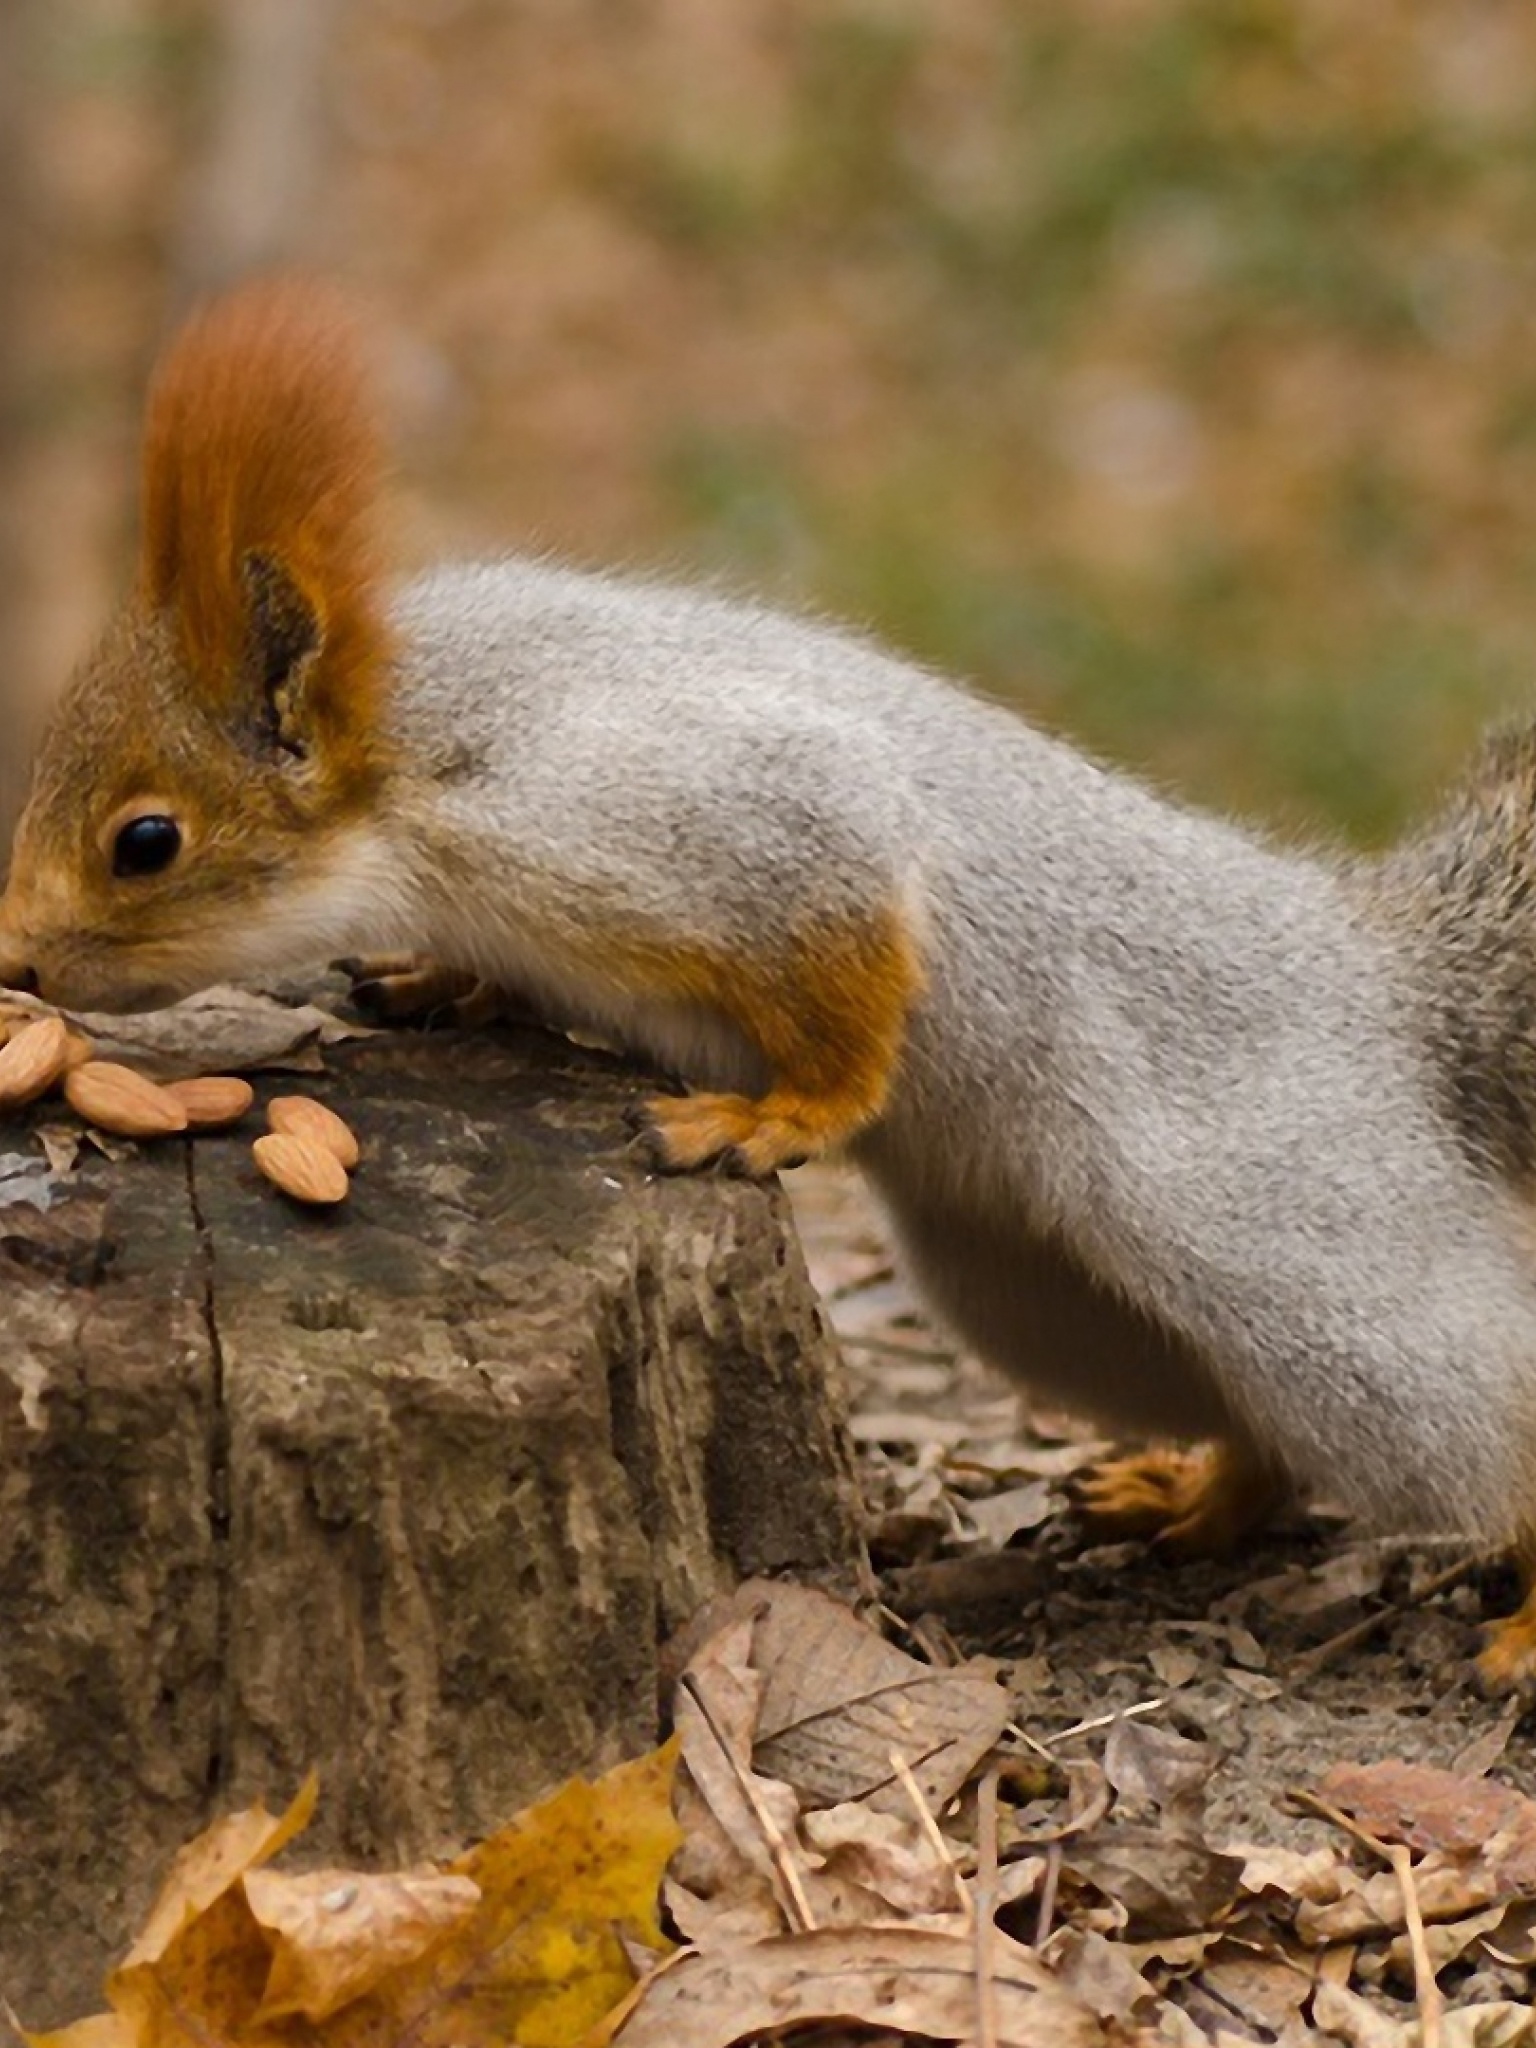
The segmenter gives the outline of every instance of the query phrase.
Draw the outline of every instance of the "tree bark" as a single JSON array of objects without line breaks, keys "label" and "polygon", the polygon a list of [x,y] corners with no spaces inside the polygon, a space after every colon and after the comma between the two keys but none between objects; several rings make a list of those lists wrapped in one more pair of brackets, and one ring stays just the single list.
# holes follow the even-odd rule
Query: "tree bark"
[{"label": "tree bark", "polygon": [[42,1186],[19,1125],[0,1144],[2,1203],[0,1225],[0,1986],[32,2027],[93,2007],[102,1969],[131,1930],[179,1842],[220,1809],[286,1798],[316,1765],[323,1797],[307,1847],[313,1860],[394,1863],[462,1845],[571,1772],[597,1770],[658,1738],[657,1642],[708,1597],[747,1573],[854,1574],[862,1553],[826,1333],[778,1187],[717,1179],[651,1179],[627,1150],[621,1112],[639,1086],[631,1073],[535,1033],[383,1038],[333,1054],[324,1093],[360,1131],[366,1154],[349,1201],[333,1215],[297,1211],[254,1175],[246,1133],[164,1143]]}]

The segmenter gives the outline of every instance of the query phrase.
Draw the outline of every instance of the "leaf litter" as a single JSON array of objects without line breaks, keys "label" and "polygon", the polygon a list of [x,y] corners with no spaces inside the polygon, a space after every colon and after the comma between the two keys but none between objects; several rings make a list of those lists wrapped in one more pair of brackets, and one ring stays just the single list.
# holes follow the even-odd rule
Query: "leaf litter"
[{"label": "leaf litter", "polygon": [[302,1834],[316,1803],[313,1781],[277,1816],[259,1807],[221,1819],[178,1854],[138,1941],[106,1981],[108,2011],[51,2035],[25,2035],[34,2048],[699,2048],[765,2048],[777,2042],[1047,2048],[1334,2043],[1341,2048],[1536,2048],[1536,1800],[1486,1778],[1402,1761],[1338,1766],[1294,1796],[1320,1827],[1309,1849],[1214,1839],[1207,1809],[1214,1746],[1142,1717],[1111,1716],[1089,1755],[1058,1765],[1018,1725],[1028,1708],[993,1659],[924,1664],[827,1594],[755,1581],[722,1604],[676,1682],[673,1742],[591,1784],[575,1780],[451,1862],[398,1872],[286,1871],[273,1860]]}]

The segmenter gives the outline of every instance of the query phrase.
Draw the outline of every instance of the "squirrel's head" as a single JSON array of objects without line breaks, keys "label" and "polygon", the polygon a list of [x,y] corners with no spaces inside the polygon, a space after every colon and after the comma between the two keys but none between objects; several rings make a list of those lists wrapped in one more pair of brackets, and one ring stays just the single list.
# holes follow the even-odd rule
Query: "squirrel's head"
[{"label": "squirrel's head", "polygon": [[348,945],[379,868],[373,822],[388,765],[381,725],[389,652],[372,537],[380,464],[352,329],[325,293],[294,283],[262,283],[236,291],[193,319],[172,345],[154,378],[145,427],[142,567],[137,590],[58,700],[39,748],[0,906],[0,980],[76,1008],[154,1008],[222,978],[280,969]]}]

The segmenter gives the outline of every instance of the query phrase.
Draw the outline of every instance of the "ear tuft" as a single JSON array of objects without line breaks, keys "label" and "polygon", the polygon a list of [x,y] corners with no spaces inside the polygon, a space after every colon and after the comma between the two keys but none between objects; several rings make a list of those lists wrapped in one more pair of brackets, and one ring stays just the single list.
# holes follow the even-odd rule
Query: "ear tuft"
[{"label": "ear tuft", "polygon": [[[317,763],[341,797],[365,798],[377,776],[379,718],[389,650],[374,533],[382,464],[356,330],[339,300],[318,284],[277,278],[240,287],[194,315],[161,359],[151,388],[145,427],[143,585],[151,607],[172,613],[197,685],[239,719],[254,708],[241,701],[254,680],[270,690],[305,654],[304,713]],[[251,677],[252,631],[263,660],[278,661],[279,674]]]}]

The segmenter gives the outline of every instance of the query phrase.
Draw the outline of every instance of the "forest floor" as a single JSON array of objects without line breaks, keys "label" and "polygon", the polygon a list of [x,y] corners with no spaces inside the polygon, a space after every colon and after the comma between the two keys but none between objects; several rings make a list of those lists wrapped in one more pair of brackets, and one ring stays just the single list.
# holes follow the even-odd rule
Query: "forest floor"
[{"label": "forest floor", "polygon": [[845,1349],[851,1418],[872,1518],[872,1549],[891,1605],[930,1642],[945,1632],[962,1653],[986,1652],[1008,1664],[1016,1691],[1033,1705],[1024,1725],[1039,1738],[1137,1706],[1163,1727],[1204,1740],[1220,1758],[1207,1805],[1212,1835],[1304,1845],[1319,1839],[1318,1824],[1287,1809],[1287,1792],[1315,1786],[1334,1764],[1399,1758],[1475,1774],[1491,1769],[1526,1792],[1536,1788],[1536,1747],[1516,1705],[1481,1698],[1471,1671],[1482,1624],[1513,1604],[1516,1587],[1507,1567],[1467,1560],[1457,1549],[1411,1549],[1353,1538],[1343,1518],[1322,1508],[1266,1533],[1226,1561],[1170,1565],[1143,1543],[1094,1545],[1070,1501],[1071,1479],[1107,1447],[1078,1419],[1035,1411],[934,1328],[898,1273],[878,1212],[854,1175],[811,1166],[789,1179],[810,1270]]}]

